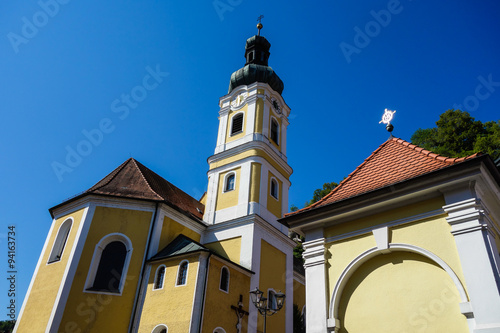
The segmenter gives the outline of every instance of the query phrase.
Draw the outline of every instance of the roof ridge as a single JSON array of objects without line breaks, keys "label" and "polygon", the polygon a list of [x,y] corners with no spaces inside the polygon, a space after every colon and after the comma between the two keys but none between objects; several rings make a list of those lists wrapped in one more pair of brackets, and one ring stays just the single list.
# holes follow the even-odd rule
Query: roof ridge
[{"label": "roof ridge", "polygon": [[383,143],[365,159],[364,160],[361,164],[336,186],[335,188],[322,198],[316,202],[308,206],[291,213],[285,214],[285,216],[306,210],[308,210],[314,208],[322,203],[335,194],[343,184],[353,177],[356,173],[360,171],[363,166],[379,151],[390,141],[396,138],[390,138]]},{"label": "roof ridge", "polygon": [[144,174],[144,173],[140,166],[141,166],[151,171],[152,171],[141,163],[136,160],[132,158],[131,159],[132,161],[137,169],[138,169],[141,176],[146,183],[149,189],[156,195],[163,200],[166,200],[166,198],[164,198],[160,195],[152,188],[150,183]]},{"label": "roof ridge", "polygon": [[[326,195],[315,203],[296,211],[284,214],[284,217],[326,205],[340,200],[339,198],[345,198],[346,193],[352,193],[349,195],[357,195],[387,185],[387,179],[382,181],[378,180],[371,181],[369,188],[359,189],[359,182],[358,173],[362,179],[367,169],[369,173],[372,168],[378,169],[376,165],[380,164],[380,158],[391,166],[402,162],[397,158],[394,160],[388,160],[384,152],[393,152],[394,156],[412,154],[411,159],[408,155],[411,169],[412,161],[420,160],[419,165],[426,165],[432,163],[433,167],[424,168],[416,173],[410,172],[412,176],[403,176],[407,172],[399,171],[400,176],[392,177],[391,182],[399,182],[433,170],[444,168],[476,157],[483,154],[477,153],[465,157],[453,158],[439,155],[400,138],[390,137],[375,150],[358,166],[331,191]],[[385,177],[381,174],[383,179]]]},{"label": "roof ridge", "polygon": [[483,155],[479,152],[468,156],[456,158],[444,156],[425,149],[417,145],[411,143],[403,139],[393,137],[392,140],[409,148],[428,157],[430,157],[434,159],[448,164],[452,164],[464,161],[471,158]]},{"label": "roof ridge", "polygon": [[[111,182],[120,172],[128,163],[130,160],[134,160],[133,158],[129,158],[109,174],[108,174],[102,178],[87,190],[86,192],[94,191],[105,186]],[[109,179],[98,187],[96,187],[99,183],[105,180],[109,175]]]}]

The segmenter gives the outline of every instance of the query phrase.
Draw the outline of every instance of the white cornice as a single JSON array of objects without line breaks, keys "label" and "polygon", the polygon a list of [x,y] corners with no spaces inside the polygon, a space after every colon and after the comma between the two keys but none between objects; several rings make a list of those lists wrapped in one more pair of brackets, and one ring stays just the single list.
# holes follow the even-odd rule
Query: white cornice
[{"label": "white cornice", "polygon": [[123,198],[104,196],[88,194],[76,200],[66,203],[68,204],[63,203],[52,212],[55,219],[88,206],[92,203],[98,206],[145,211],[154,211],[155,207],[155,203],[153,202],[128,198]]},{"label": "white cornice", "polygon": [[250,141],[236,147],[226,150],[211,156],[208,159],[208,163],[211,164],[237,155],[249,150],[253,149],[257,149],[262,151],[268,154],[272,159],[278,163],[281,168],[283,168],[290,176],[293,172],[293,169],[287,164],[285,160],[274,151],[270,146],[266,144],[262,141]]}]

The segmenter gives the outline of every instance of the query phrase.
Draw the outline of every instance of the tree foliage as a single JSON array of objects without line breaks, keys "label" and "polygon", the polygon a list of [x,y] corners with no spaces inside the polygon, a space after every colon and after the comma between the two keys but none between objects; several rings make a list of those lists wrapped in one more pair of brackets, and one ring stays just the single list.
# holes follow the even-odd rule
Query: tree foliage
[{"label": "tree foliage", "polygon": [[15,320],[6,320],[4,321],[0,321],[0,333],[10,333],[12,332],[16,322]]},{"label": "tree foliage", "polygon": [[305,333],[304,317],[297,304],[293,304],[293,332],[296,333]]},{"label": "tree foliage", "polygon": [[314,191],[312,199],[308,201],[305,203],[305,207],[306,207],[320,200],[334,189],[338,184],[334,182],[329,182],[331,183],[324,183],[322,188],[319,188]]},{"label": "tree foliage", "polygon": [[495,159],[500,156],[500,121],[489,121],[485,123],[475,119],[467,112],[459,110],[448,110],[440,115],[440,119],[436,123],[436,127],[425,129],[419,129],[412,135],[411,139],[412,143],[438,154],[450,157],[464,157],[479,152],[487,153]]}]

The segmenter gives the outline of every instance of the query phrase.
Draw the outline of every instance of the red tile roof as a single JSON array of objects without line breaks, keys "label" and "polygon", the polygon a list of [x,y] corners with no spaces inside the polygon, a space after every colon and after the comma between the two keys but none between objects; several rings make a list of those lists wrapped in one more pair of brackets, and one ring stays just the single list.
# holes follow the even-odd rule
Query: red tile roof
[{"label": "red tile roof", "polygon": [[480,152],[467,157],[459,158],[450,158],[439,155],[419,147],[399,138],[390,138],[376,150],[360,165],[332,191],[319,201],[298,211],[284,215],[289,216],[304,211],[323,206],[349,198],[375,190],[391,185],[462,162],[480,155]]},{"label": "red tile roof", "polygon": [[200,219],[203,217],[204,205],[175,186],[134,159],[130,158],[88,190],[83,194],[95,194],[154,201],[164,202],[176,209]]}]

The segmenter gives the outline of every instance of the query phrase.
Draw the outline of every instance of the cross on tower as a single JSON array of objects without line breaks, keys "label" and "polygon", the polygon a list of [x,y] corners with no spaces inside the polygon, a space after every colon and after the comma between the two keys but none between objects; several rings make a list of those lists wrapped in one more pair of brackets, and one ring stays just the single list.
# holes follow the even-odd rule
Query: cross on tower
[{"label": "cross on tower", "polygon": [[257,24],[258,32],[258,36],[260,36],[260,30],[261,30],[263,26],[261,22],[262,18],[264,18],[264,15],[260,15],[257,20],[259,23]]}]

